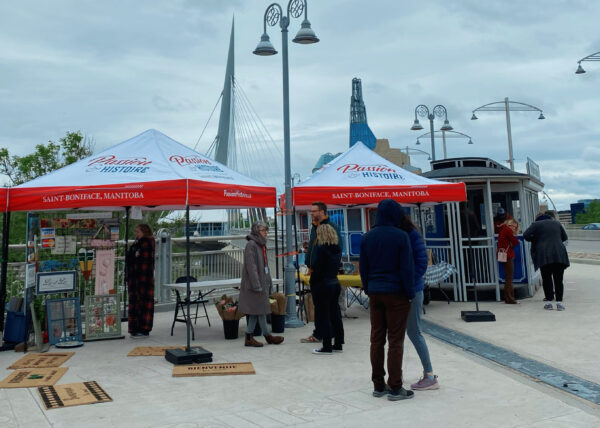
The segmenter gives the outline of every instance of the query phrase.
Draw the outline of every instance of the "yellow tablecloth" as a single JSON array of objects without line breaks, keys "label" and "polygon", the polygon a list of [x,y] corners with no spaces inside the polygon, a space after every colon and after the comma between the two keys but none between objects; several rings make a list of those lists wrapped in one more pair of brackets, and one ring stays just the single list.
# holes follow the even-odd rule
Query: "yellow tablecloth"
[{"label": "yellow tablecloth", "polygon": [[[362,284],[361,280],[360,275],[344,275],[342,274],[337,276],[341,286],[347,287],[351,287],[362,288]],[[310,275],[300,274],[300,278],[305,285],[309,285]]]}]

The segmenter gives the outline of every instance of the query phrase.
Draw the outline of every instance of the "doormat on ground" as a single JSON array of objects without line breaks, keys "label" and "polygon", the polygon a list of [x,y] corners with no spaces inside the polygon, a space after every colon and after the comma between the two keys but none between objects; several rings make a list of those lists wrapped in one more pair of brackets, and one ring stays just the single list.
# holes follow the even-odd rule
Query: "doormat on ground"
[{"label": "doormat on ground", "polygon": [[34,354],[30,354],[26,355],[7,368],[9,369],[34,368],[44,368],[59,367],[70,358],[74,355],[74,352],[66,352],[64,353],[56,353]]},{"label": "doormat on ground", "polygon": [[0,388],[27,388],[54,385],[66,372],[69,369],[65,367],[59,367],[57,368],[39,368],[17,369],[7,377],[0,382]]},{"label": "doormat on ground", "polygon": [[131,357],[134,356],[165,356],[166,349],[174,349],[178,348],[181,349],[185,349],[185,347],[177,346],[155,346],[153,347],[135,347],[127,356]]},{"label": "doormat on ground", "polygon": [[207,376],[239,375],[244,375],[255,374],[255,371],[251,362],[242,362],[240,363],[233,363],[199,364],[190,365],[174,366],[173,370],[172,377]]},{"label": "doormat on ground", "polygon": [[52,409],[73,406],[99,403],[112,401],[112,398],[95,381],[76,383],[53,386],[38,387],[38,391],[42,401],[46,409]]}]

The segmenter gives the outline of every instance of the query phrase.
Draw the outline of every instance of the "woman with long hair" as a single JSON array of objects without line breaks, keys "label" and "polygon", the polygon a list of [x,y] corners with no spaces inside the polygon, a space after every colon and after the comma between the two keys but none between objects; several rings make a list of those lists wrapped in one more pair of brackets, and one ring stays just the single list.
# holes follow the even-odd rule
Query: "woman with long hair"
[{"label": "woman with long hair", "polygon": [[408,214],[402,208],[402,213],[400,221],[399,228],[406,232],[409,236],[413,252],[415,285],[416,294],[412,302],[408,320],[406,333],[413,344],[421,361],[423,369],[423,377],[417,382],[411,385],[411,390],[431,390],[439,388],[438,377],[433,372],[429,351],[424,337],[422,333],[421,322],[421,315],[423,307],[424,285],[423,275],[427,269],[428,257],[424,242],[420,232],[413,222]]},{"label": "woman with long hair", "polygon": [[315,355],[331,355],[333,351],[342,352],[342,346],[344,342],[344,331],[338,299],[341,291],[341,287],[337,275],[341,261],[341,249],[337,232],[330,224],[322,224],[317,227],[316,234],[316,244],[313,251],[311,264],[312,272],[310,279],[310,286],[315,308],[315,324],[318,333],[322,338],[322,348],[312,350]]},{"label": "woman with long hair", "polygon": [[[519,241],[515,236],[518,230],[518,222],[511,218],[503,222],[500,226],[498,230],[497,255],[498,260],[503,266],[505,274],[504,299],[506,304],[518,304],[519,302],[515,299],[513,283],[514,269],[514,256],[515,256],[513,248],[519,246]],[[504,262],[500,260],[506,260]]]},{"label": "woman with long hair", "polygon": [[239,310],[248,316],[245,346],[256,347],[262,347],[263,343],[256,340],[253,336],[257,322],[268,344],[280,344],[285,339],[281,336],[274,336],[268,333],[268,329],[266,321],[266,315],[271,313],[269,298],[271,292],[272,282],[268,264],[266,246],[268,231],[268,225],[260,220],[251,225],[251,233],[246,237],[247,243],[244,252],[244,261],[239,300]]},{"label": "woman with long hair", "polygon": [[132,337],[147,337],[153,326],[154,304],[154,274],[155,242],[152,230],[147,224],[139,224],[135,230],[136,239],[127,252],[126,261],[127,269],[128,303],[128,331]]}]

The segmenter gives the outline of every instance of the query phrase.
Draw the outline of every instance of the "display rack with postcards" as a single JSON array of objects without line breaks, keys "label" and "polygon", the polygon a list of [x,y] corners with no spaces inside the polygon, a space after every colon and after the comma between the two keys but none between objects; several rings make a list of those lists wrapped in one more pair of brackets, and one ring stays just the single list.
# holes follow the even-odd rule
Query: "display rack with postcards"
[{"label": "display rack with postcards", "polygon": [[[70,342],[83,339],[82,318],[86,321],[85,331],[91,340],[122,337],[120,333],[120,322],[113,322],[113,318],[120,321],[119,302],[122,301],[118,294],[119,274],[123,269],[119,265],[123,262],[117,258],[117,242],[119,238],[120,219],[110,212],[71,213],[57,212],[29,213],[27,227],[27,262],[35,266],[36,286],[35,293],[42,302],[41,307],[46,308],[46,314],[36,314],[41,321],[41,329],[47,328],[49,343]],[[74,317],[51,319],[52,308],[56,309],[53,316],[58,316],[57,302],[70,298],[72,303],[65,304],[70,312],[72,306],[77,313]],[[59,319],[63,319],[63,326],[59,329]],[[73,326],[78,323],[78,330]],[[61,287],[67,283],[69,287]],[[82,308],[86,314],[81,313]]]}]

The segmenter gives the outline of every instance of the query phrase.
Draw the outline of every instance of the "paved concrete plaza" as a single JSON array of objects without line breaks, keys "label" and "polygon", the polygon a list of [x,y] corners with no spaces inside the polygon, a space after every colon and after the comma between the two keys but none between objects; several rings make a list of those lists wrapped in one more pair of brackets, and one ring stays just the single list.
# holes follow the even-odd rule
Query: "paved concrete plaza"
[{"label": "paved concrete plaza", "polygon": [[[221,322],[213,307],[210,312],[212,325],[209,329],[205,320],[198,320],[195,343],[213,351],[215,362],[253,362],[257,375],[240,376],[175,378],[171,376],[172,365],[161,357],[126,357],[134,346],[185,345],[185,326],[177,324],[174,337],[169,336],[172,313],[156,313],[154,330],[148,339],[130,339],[86,343],[65,365],[70,368],[59,384],[93,380],[98,382],[115,401],[107,403],[44,411],[36,389],[0,389],[0,427],[237,427],[324,426],[525,427],[600,427],[600,406],[554,388],[426,335],[435,371],[439,376],[441,389],[416,393],[413,400],[394,402],[371,396],[368,312],[354,304],[347,313],[358,318],[345,320],[346,342],[344,353],[327,356],[312,356],[313,345],[300,343],[300,338],[310,334],[313,326],[286,330],[284,344],[256,349],[244,348],[242,334],[238,340],[224,340]],[[496,313],[496,323],[463,323],[459,311],[473,309],[474,303],[432,302],[427,308],[425,319],[505,348],[600,384],[600,333],[599,288],[600,265],[573,264],[566,272],[565,312],[542,310],[542,292],[518,305],[483,302],[481,308]],[[416,381],[422,372],[419,359],[407,338],[404,367],[406,385]],[[12,351],[0,353],[0,374],[3,379],[11,371],[4,369],[23,355]]]}]

